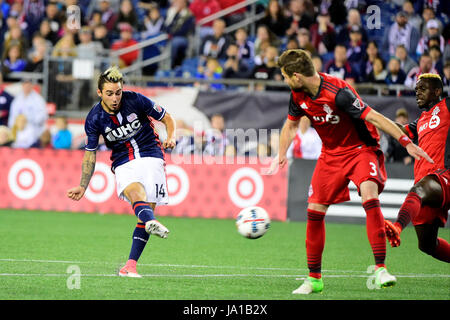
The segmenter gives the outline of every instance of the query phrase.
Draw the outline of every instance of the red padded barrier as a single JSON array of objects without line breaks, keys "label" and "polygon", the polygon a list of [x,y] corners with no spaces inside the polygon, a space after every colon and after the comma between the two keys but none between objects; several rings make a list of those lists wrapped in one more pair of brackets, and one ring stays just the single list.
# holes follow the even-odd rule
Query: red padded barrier
[{"label": "red padded barrier", "polygon": [[[66,197],[66,191],[80,182],[83,151],[70,150],[15,149],[0,147],[0,208],[28,209],[61,211],[133,214],[131,207],[127,202],[119,200],[116,193],[115,178],[110,169],[110,152],[97,152],[97,165],[88,190],[84,198],[79,201],[74,201]],[[241,208],[255,205],[263,207],[267,210],[273,220],[286,220],[287,212],[287,169],[283,170],[276,175],[268,176],[261,174],[268,164],[249,164],[248,158],[245,164],[239,164],[235,158],[232,164],[207,164],[213,162],[210,158],[204,158],[201,164],[196,162],[176,164],[171,161],[170,155],[166,155],[166,171],[170,204],[156,208],[156,215],[167,216],[200,217],[209,218],[234,218]]]}]

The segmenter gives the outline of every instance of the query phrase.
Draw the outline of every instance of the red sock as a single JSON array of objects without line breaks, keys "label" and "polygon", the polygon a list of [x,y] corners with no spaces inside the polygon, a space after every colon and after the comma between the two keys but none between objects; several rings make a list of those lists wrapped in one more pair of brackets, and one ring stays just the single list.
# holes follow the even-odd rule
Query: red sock
[{"label": "red sock", "polygon": [[450,244],[445,240],[441,238],[438,238],[438,243],[435,249],[435,251],[433,255],[433,257],[439,260],[450,263]]},{"label": "red sock", "polygon": [[309,276],[316,278],[321,278],[321,266],[322,254],[324,246],[325,240],[325,225],[324,221],[325,213],[308,209],[307,212],[307,220],[306,241],[306,245],[307,259],[308,267],[310,271]]},{"label": "red sock", "polygon": [[363,203],[364,210],[366,211],[366,228],[367,234],[375,259],[375,263],[377,267],[385,267],[384,263],[386,254],[386,238],[384,226],[384,219],[381,211],[379,199],[370,199]]},{"label": "red sock", "polygon": [[410,192],[407,196],[403,204],[400,209],[397,219],[396,224],[401,227],[402,230],[407,226],[412,219],[420,212],[421,204],[421,199],[416,193],[412,192]]}]

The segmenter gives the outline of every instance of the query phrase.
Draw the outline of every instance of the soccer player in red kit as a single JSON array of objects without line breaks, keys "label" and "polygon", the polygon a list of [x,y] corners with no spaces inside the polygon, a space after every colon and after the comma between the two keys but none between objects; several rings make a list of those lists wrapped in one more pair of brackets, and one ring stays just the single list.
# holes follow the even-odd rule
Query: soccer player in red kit
[{"label": "soccer player in red kit", "polygon": [[379,146],[378,128],[398,139],[407,150],[410,155],[417,159],[425,158],[432,161],[427,154],[412,142],[395,123],[378,113],[362,101],[356,91],[345,81],[330,75],[316,71],[308,54],[303,49],[287,50],[279,58],[278,63],[286,83],[291,87],[291,95],[288,116],[281,132],[279,153],[272,164],[272,171],[278,164],[281,168],[287,163],[286,152],[294,137],[301,117],[307,115],[323,142],[322,151],[315,168],[310,186],[307,213],[306,248],[309,276],[299,288],[293,291],[294,294],[308,294],[323,291],[323,281],[321,275],[321,264],[325,238],[324,218],[327,210],[330,205],[350,200],[348,185],[350,181],[354,182],[362,198],[363,206],[367,216],[366,224],[367,234],[375,259],[376,268],[375,275],[375,283],[379,288],[391,286],[396,283],[396,278],[388,273],[385,265],[386,243],[384,220],[377,195],[383,190],[386,177],[383,154]]},{"label": "soccer player in red kit", "polygon": [[394,224],[386,219],[385,224],[387,237],[392,247],[400,246],[400,233],[408,224],[411,220],[417,233],[419,249],[437,259],[446,262],[450,262],[450,244],[445,240],[438,237],[438,230],[440,226],[444,226],[447,220],[450,207],[450,98],[441,99],[443,84],[439,75],[433,74],[422,74],[416,85],[416,98],[419,108],[424,110],[417,120],[405,126],[401,126],[410,137],[418,139],[420,147],[434,159],[435,163],[431,164],[423,160],[415,161],[414,170],[415,182],[400,209],[397,219]]}]

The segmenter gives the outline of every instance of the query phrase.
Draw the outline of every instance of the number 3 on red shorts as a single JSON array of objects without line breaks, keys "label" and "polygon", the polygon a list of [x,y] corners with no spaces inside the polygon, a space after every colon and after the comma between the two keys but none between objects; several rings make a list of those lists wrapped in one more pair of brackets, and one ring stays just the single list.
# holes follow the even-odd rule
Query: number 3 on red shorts
[{"label": "number 3 on red shorts", "polygon": [[371,166],[372,170],[370,173],[371,176],[376,176],[378,175],[377,171],[377,167],[375,163],[371,162],[369,162],[370,166]]}]

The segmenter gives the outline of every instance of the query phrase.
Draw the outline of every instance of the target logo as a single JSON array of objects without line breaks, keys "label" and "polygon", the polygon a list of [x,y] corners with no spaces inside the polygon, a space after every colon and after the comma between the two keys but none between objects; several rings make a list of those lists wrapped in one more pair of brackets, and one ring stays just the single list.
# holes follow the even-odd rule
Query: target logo
[{"label": "target logo", "polygon": [[99,203],[107,201],[111,197],[115,190],[115,179],[113,174],[107,164],[101,162],[97,162],[94,173],[92,177],[89,185],[85,193],[85,197],[92,202]]},{"label": "target logo", "polygon": [[251,168],[245,167],[246,168],[241,168],[234,172],[229,181],[228,186],[228,192],[231,199],[234,204],[239,207],[242,208],[250,206],[255,206],[261,199],[263,195],[264,191],[264,184],[262,179],[259,173],[255,170]]},{"label": "target logo", "polygon": [[44,182],[44,177],[43,172],[41,168],[38,163],[33,160],[29,159],[21,159],[14,163],[9,172],[8,176],[8,180],[9,186],[14,195],[19,198],[24,200],[28,200],[34,198],[41,190],[43,186]]},{"label": "target logo", "polygon": [[177,205],[184,201],[189,192],[190,186],[189,178],[184,169],[178,166],[174,165],[166,165],[166,171],[167,185],[169,196],[169,205]]}]

